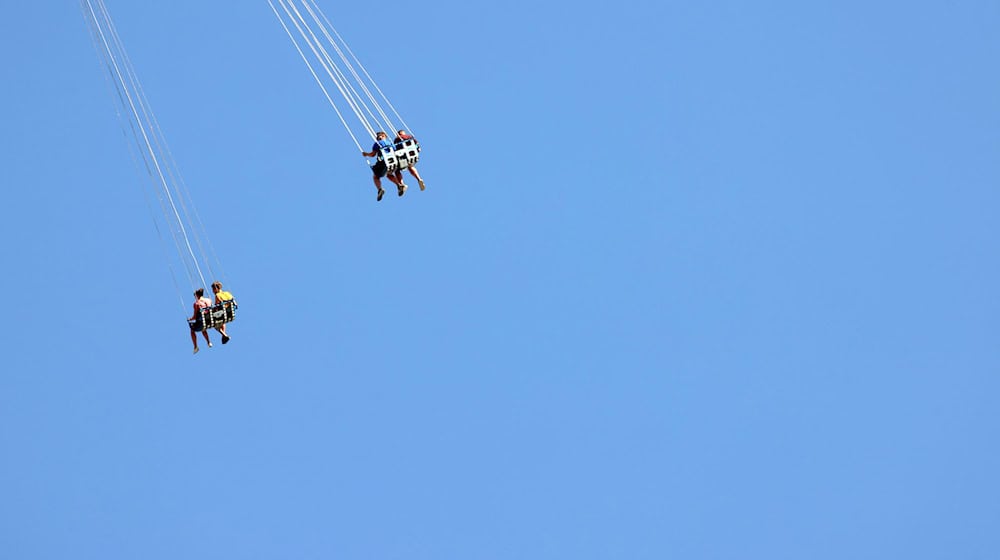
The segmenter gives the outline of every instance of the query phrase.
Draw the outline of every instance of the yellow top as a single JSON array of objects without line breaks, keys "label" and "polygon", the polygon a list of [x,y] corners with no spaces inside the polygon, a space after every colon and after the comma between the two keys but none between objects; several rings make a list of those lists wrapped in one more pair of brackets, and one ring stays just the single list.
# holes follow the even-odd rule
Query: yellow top
[{"label": "yellow top", "polygon": [[231,292],[221,290],[215,294],[219,301],[228,301],[233,299]]}]

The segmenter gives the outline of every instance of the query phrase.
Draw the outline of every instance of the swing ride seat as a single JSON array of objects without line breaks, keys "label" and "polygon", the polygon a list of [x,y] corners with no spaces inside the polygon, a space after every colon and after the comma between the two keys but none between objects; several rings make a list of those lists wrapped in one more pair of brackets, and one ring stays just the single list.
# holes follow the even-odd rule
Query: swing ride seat
[{"label": "swing ride seat", "polygon": [[379,155],[380,159],[385,163],[388,175],[404,169],[411,167],[417,163],[419,159],[420,147],[418,142],[413,138],[409,138],[396,143],[391,147],[382,148]]},{"label": "swing ride seat", "polygon": [[195,332],[214,328],[226,323],[231,322],[235,319],[238,306],[235,300],[227,300],[210,307],[201,309],[198,317],[195,321],[191,322],[192,328]]}]

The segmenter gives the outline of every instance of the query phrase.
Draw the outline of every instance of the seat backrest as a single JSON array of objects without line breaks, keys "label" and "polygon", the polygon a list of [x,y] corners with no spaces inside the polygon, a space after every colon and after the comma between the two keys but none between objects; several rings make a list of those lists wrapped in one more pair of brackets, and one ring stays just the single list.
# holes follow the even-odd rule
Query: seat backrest
[{"label": "seat backrest", "polygon": [[399,169],[404,169],[415,165],[419,159],[420,147],[418,142],[413,138],[409,138],[394,144],[394,158],[396,161]]},{"label": "seat backrest", "polygon": [[387,170],[387,174],[391,174],[400,169],[398,159],[396,155],[396,151],[391,147],[384,147],[380,149],[379,158],[385,163]]},{"label": "seat backrest", "polygon": [[204,308],[200,311],[202,328],[209,329],[234,320],[237,307],[235,300],[227,300],[208,308]]}]

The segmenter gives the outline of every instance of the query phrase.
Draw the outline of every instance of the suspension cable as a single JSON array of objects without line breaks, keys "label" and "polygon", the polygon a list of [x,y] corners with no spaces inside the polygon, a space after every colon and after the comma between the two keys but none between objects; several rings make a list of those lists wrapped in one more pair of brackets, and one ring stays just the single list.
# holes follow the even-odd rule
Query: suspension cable
[{"label": "suspension cable", "polygon": [[[269,5],[296,49],[307,66],[310,72],[321,89],[332,107],[359,150],[364,151],[350,126],[344,118],[319,76],[314,69],[308,58],[301,48],[283,19],[275,7],[271,0],[268,0]],[[277,0],[282,7],[286,12],[288,11],[282,0]]]},{"label": "suspension cable", "polygon": [[[121,53],[122,66],[128,77],[145,122],[149,128],[150,136],[155,144],[157,153],[163,154],[160,159],[168,179],[167,184],[173,186],[174,196],[184,220],[178,224],[188,223],[187,231],[193,239],[203,264],[210,277],[218,278],[212,266],[206,246],[210,249],[220,272],[222,271],[221,263],[211,246],[203,223],[192,200],[163,134],[157,118],[151,109],[143,88],[121,40],[116,27],[112,25],[107,26],[117,52]],[[108,12],[103,0],[96,0],[105,14]],[[161,204],[165,204],[166,200],[160,196]],[[179,226],[175,231],[181,231]]]},{"label": "suspension cable", "polygon": [[[324,13],[319,7],[314,0],[310,0],[316,10],[323,18],[329,28],[350,55],[359,68],[402,124],[405,130],[409,131],[411,134],[415,134],[396,109],[355,54],[348,44],[342,37]],[[361,82],[360,77],[357,81]]]},{"label": "suspension cable", "polygon": [[[269,5],[304,62],[356,145],[361,148],[353,127],[346,120],[325,81],[315,69],[314,62],[323,67],[329,80],[341,95],[343,102],[355,115],[358,124],[370,137],[375,138],[376,126],[395,131],[390,111],[406,130],[410,130],[408,125],[344,39],[332,24],[315,0],[268,0]],[[307,45],[315,60],[309,58],[290,28],[295,28],[302,41]],[[283,16],[275,6],[275,2],[282,8]],[[388,107],[388,112],[383,107],[383,103]]]},{"label": "suspension cable", "polygon": [[[197,287],[207,287],[205,272],[215,278],[217,273],[224,275],[221,263],[205,231],[205,227],[167,144],[161,127],[152,110],[108,10],[103,0],[80,0],[80,4],[91,30],[95,47],[107,67],[109,83],[113,84],[117,97],[116,112],[127,139],[131,134],[133,160],[138,166],[140,156],[146,170],[149,187],[145,189],[147,204],[152,217],[151,191],[158,201],[166,228],[161,227],[158,219],[153,220],[162,248],[166,249],[163,232],[165,228],[171,235],[176,252],[191,285]],[[174,284],[183,305],[172,261],[168,258],[168,264]]]},{"label": "suspension cable", "polygon": [[356,99],[349,93],[350,85],[343,73],[325,50],[317,36],[291,0],[287,0],[294,14],[293,22],[309,45],[313,53],[323,67],[359,120],[369,133],[374,136],[374,128],[362,113],[362,107],[371,115],[371,110],[360,102],[360,98]]}]

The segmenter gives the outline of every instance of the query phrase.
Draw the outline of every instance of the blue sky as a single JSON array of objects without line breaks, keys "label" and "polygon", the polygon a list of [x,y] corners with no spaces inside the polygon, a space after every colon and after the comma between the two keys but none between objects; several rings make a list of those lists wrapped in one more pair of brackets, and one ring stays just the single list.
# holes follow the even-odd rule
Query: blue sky
[{"label": "blue sky", "polygon": [[231,343],[192,355],[180,305],[83,18],[76,4],[12,3],[0,34],[7,60],[0,94],[6,204],[0,205],[0,248],[7,313],[0,337],[7,361],[0,386],[0,558],[72,558],[689,559],[995,558],[1000,548],[997,325],[1000,91],[1000,6],[993,2],[617,2],[608,4],[456,2],[322,6],[423,142],[421,169],[429,188],[377,202],[362,160],[264,2],[106,2],[241,304]]}]

